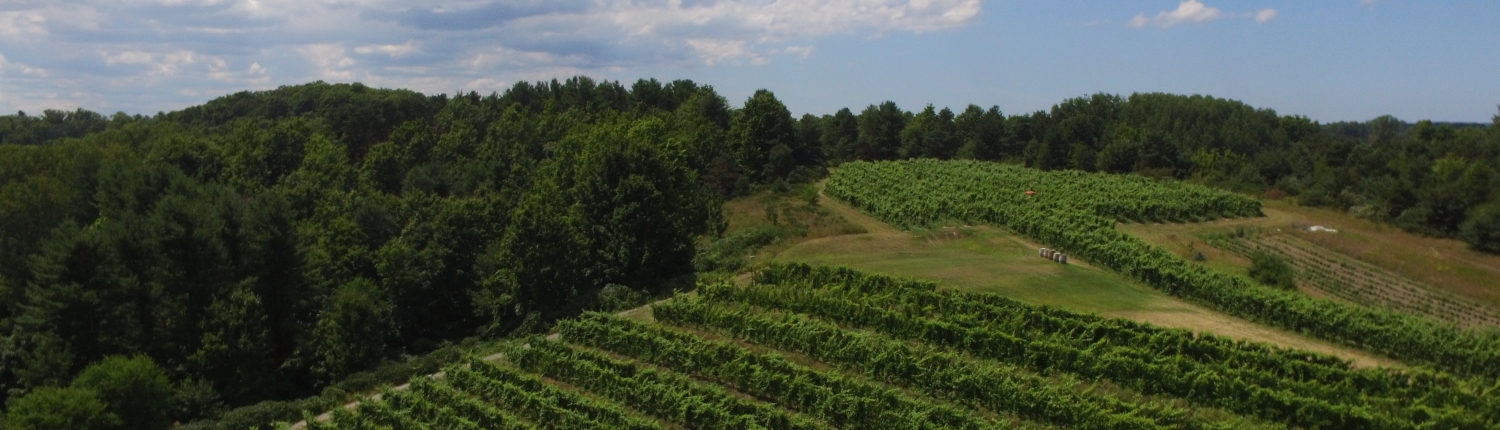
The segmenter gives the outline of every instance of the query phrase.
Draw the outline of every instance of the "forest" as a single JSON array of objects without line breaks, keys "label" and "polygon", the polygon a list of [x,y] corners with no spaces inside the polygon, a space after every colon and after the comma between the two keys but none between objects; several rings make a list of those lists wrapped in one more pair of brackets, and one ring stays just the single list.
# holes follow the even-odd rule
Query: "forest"
[{"label": "forest", "polygon": [[[1047,111],[1008,116],[995,107],[904,109],[891,102],[819,116],[794,116],[772,92],[761,89],[737,107],[706,84],[641,80],[629,85],[577,77],[561,81],[518,83],[504,93],[438,95],[324,82],[228,95],[194,107],[152,116],[59,111],[0,116],[0,392],[12,418],[49,402],[110,409],[130,429],[201,419],[235,406],[304,397],[380,363],[420,355],[472,336],[496,337],[540,332],[559,317],[612,308],[691,287],[698,250],[723,232],[722,202],[751,192],[819,179],[843,162],[925,158],[999,161],[1042,169],[1118,173],[1188,181],[1268,198],[1336,208],[1426,235],[1460,238],[1481,251],[1500,252],[1500,187],[1500,114],[1493,124],[1408,123],[1388,116],[1366,122],[1326,124],[1214,97],[1161,94],[1096,95],[1065,100]],[[143,417],[113,398],[164,399],[171,413]],[[108,388],[116,378],[150,379],[154,394],[131,397]]]}]

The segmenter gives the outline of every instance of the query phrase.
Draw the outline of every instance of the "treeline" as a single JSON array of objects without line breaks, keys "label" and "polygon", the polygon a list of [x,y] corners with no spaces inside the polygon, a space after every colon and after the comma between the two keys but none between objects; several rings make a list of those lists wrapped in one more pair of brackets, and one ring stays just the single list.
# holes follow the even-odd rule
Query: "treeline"
[{"label": "treeline", "polygon": [[57,139],[82,137],[90,133],[101,131],[111,127],[118,127],[128,123],[142,119],[139,115],[135,116],[118,113],[111,117],[107,118],[100,114],[80,108],[72,112],[48,109],[43,111],[41,116],[29,115],[21,110],[15,115],[0,116],[0,144],[34,145]]},{"label": "treeline", "polygon": [[[968,106],[958,111],[930,106],[910,112],[889,101],[854,111],[846,108],[829,115],[790,118],[768,92],[751,98],[744,107],[747,127],[731,130],[730,117],[740,112],[722,104],[699,112],[740,149],[697,160],[703,179],[723,195],[741,193],[769,177],[805,180],[820,176],[822,166],[857,160],[871,161],[922,158],[1010,161],[1045,170],[1070,169],[1185,179],[1273,198],[1291,196],[1304,205],[1333,207],[1425,235],[1457,237],[1484,252],[1500,252],[1500,192],[1500,138],[1500,128],[1483,124],[1404,122],[1388,115],[1368,121],[1321,124],[1301,116],[1285,116],[1233,100],[1154,93],[1121,96],[1104,94],[1069,99],[1045,111],[1007,116],[996,107]],[[276,97],[243,92],[178,112],[157,115],[182,124],[224,124],[243,117],[279,118],[306,115],[321,117],[338,139],[366,149],[399,123],[431,113],[447,99],[401,91],[324,93],[281,89]],[[646,80],[630,86],[578,78],[560,83],[521,84],[492,99],[495,105],[637,112],[646,109],[675,112],[698,87],[684,80],[665,85]],[[122,113],[108,119],[84,110],[75,112],[47,111],[43,117],[0,116],[0,142],[31,144],[60,137],[72,137],[133,121]]]},{"label": "treeline", "polygon": [[539,330],[555,317],[631,302],[691,282],[697,239],[722,231],[721,202],[759,187],[823,175],[816,149],[801,145],[791,113],[769,92],[759,92],[737,110],[711,88],[688,81],[641,81],[629,86],[574,77],[564,82],[520,83],[502,94],[437,96],[352,85],[318,83],[230,95],[207,104],[151,117],[118,117],[105,121],[90,113],[0,119],[10,125],[0,152],[0,391],[11,400],[46,404],[82,370],[109,357],[147,357],[167,374],[177,393],[172,421],[190,421],[226,407],[303,396],[382,361],[420,354],[465,337]]},{"label": "treeline", "polygon": [[831,163],[922,158],[1008,161],[1045,170],[1070,169],[1094,172],[1131,173],[1160,178],[1189,179],[1224,188],[1274,197],[1294,196],[1303,205],[1335,207],[1363,217],[1391,223],[1419,234],[1461,238],[1480,251],[1500,252],[1500,194],[1491,190],[1500,189],[1500,127],[1480,124],[1442,124],[1425,121],[1412,124],[1387,116],[1362,123],[1321,124],[1301,116],[1285,116],[1227,99],[1152,93],[1124,97],[1102,94],[1066,100],[1047,111],[1005,117],[996,107],[985,109],[971,104],[959,113],[929,106],[918,112],[906,112],[891,102],[868,106],[856,115],[847,108],[823,117],[804,116],[799,122],[800,134],[816,139]]}]

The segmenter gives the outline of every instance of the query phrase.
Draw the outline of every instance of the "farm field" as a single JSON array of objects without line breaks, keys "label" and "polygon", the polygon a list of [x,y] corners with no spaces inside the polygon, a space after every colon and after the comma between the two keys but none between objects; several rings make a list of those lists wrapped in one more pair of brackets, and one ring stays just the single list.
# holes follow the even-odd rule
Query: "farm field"
[{"label": "farm field", "polygon": [[[1351,257],[1421,284],[1448,292],[1494,309],[1500,308],[1500,256],[1475,252],[1458,240],[1425,237],[1333,210],[1298,206],[1290,201],[1264,201],[1265,217],[1219,220],[1200,223],[1120,223],[1119,229],[1185,257],[1195,250],[1205,250],[1209,257],[1208,265],[1242,272],[1250,264],[1245,259],[1225,255],[1202,240],[1202,235],[1231,231],[1236,228],[1256,228],[1289,235],[1327,251]],[[1306,231],[1306,227],[1315,225],[1336,229],[1336,233]]]},{"label": "farm field", "polygon": [[350,410],[336,410],[329,421],[311,421],[309,428],[661,428],[1276,428],[1280,427],[1391,428],[1429,424],[1484,425],[1497,404],[1472,382],[1445,376],[1354,368],[1334,357],[1028,305],[993,295],[936,289],[932,283],[869,275],[850,270],[792,264],[764,266],[749,285],[704,284],[696,294],[653,305],[651,323],[598,313],[561,323],[556,336],[528,338],[514,343],[495,361],[472,359]]},{"label": "farm field", "polygon": [[[992,295],[939,289],[932,283],[868,275],[846,269],[793,265],[764,266],[748,286],[718,283],[632,313],[630,318],[596,313],[562,323],[557,334],[512,342],[502,354],[449,366],[441,374],[414,379],[411,384],[303,424],[311,429],[378,428],[633,428],[1158,428],[1403,427],[1431,423],[1482,425],[1498,406],[1483,384],[1439,375],[1359,368],[1330,356],[1033,306]],[[1252,383],[1213,390],[1202,390],[1218,376]]]},{"label": "farm field", "polygon": [[1180,328],[1336,355],[1362,366],[1401,366],[1398,362],[1372,354],[1240,319],[1187,302],[1080,261],[1062,265],[1037,257],[1037,244],[998,228],[985,226],[963,226],[906,232],[874,219],[834,199],[824,197],[818,204],[870,233],[815,238],[798,243],[774,255],[774,261],[843,266],[865,271],[939,282],[939,288],[996,294],[1033,304],[1053,306],[1074,311],[1131,319],[1167,327]]},{"label": "farm field", "polygon": [[1212,245],[1246,258],[1256,252],[1267,252],[1281,257],[1293,267],[1301,289],[1313,290],[1359,305],[1379,307],[1426,317],[1468,328],[1500,328],[1500,315],[1493,308],[1435,287],[1411,280],[1390,271],[1326,249],[1282,231],[1267,232],[1261,229],[1248,229],[1225,233],[1212,233],[1205,236]]},{"label": "farm field", "polygon": [[1199,222],[1217,219],[1257,217],[1263,213],[1259,202],[1243,196],[1191,184],[1155,181],[1138,176],[1119,176],[1067,171],[1046,172],[998,164],[954,161],[912,160],[895,162],[845,164],[828,180],[827,193],[884,221],[912,228],[936,225],[953,220],[1002,226],[1062,252],[1141,282],[1157,290],[1227,314],[1415,364],[1429,366],[1463,375],[1493,377],[1500,371],[1492,361],[1500,349],[1500,335],[1493,331],[1470,332],[1435,320],[1377,308],[1369,308],[1255,284],[1249,279],[1196,263],[1116,229],[1119,223]]}]

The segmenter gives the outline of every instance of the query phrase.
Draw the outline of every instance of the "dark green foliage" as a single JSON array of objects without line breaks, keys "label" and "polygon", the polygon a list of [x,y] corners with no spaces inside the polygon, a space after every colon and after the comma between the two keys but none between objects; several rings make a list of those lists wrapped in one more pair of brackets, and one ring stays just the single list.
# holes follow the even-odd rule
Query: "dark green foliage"
[{"label": "dark green foliage", "polygon": [[986,110],[971,104],[953,120],[959,146],[956,158],[983,160],[998,160],[1008,156],[1015,156],[1020,153],[1007,129],[1006,119],[996,105]]},{"label": "dark green foliage", "polygon": [[848,154],[853,155],[851,159],[866,160],[888,160],[898,158],[901,145],[901,133],[906,126],[907,116],[894,102],[889,101],[876,105],[870,105],[861,112],[857,118],[858,128],[858,140],[854,148]]},{"label": "dark green foliage", "polygon": [[1500,253],[1500,202],[1492,202],[1471,209],[1467,218],[1461,227],[1461,237],[1473,247],[1478,250],[1493,253]]},{"label": "dark green foliage", "polygon": [[799,163],[797,152],[807,152],[803,147],[803,141],[798,135],[797,124],[787,109],[769,90],[759,90],[745,102],[744,107],[738,114],[731,128],[731,139],[737,147],[740,162],[753,182],[766,183],[786,178]]},{"label": "dark green foliage", "polygon": [[609,283],[643,289],[660,287],[669,279],[692,272],[693,237],[706,232],[713,208],[703,190],[695,185],[695,174],[659,149],[662,123],[649,120],[634,124],[614,124],[595,128],[591,134],[562,142],[557,157],[542,166],[533,185],[515,211],[507,235],[481,260],[479,272],[485,275],[483,289],[474,294],[481,314],[488,317],[491,331],[516,326],[521,319],[534,312],[552,312],[589,297]]},{"label": "dark green foliage", "polygon": [[758,225],[714,240],[702,248],[694,260],[695,269],[699,272],[734,272],[745,265],[745,253],[774,242],[787,234],[784,228],[776,225]]},{"label": "dark green foliage", "polygon": [[[236,94],[154,118],[119,117],[102,122],[92,113],[0,118],[0,140],[26,145],[0,144],[0,328],[7,339],[0,351],[0,393],[65,384],[89,364],[111,355],[145,355],[161,365],[182,398],[171,418],[186,421],[225,408],[310,395],[324,385],[388,359],[430,351],[446,342],[485,332],[507,333],[531,315],[534,322],[587,308],[593,300],[627,303],[692,270],[695,235],[719,230],[718,200],[760,186],[739,160],[749,154],[726,142],[734,111],[712,88],[685,81],[636,83],[640,98],[619,84],[580,77],[561,82],[521,83],[503,94],[436,96],[342,84],[318,83]],[[781,106],[788,157],[759,167],[769,182],[821,176],[820,123],[793,121]],[[284,416],[285,408],[268,406],[256,416]],[[632,291],[598,294],[605,285],[620,285]],[[501,282],[507,272],[529,280]]]},{"label": "dark green foliage", "polygon": [[[223,401],[220,395],[215,391],[212,383],[204,380],[196,379],[182,380],[177,386],[173,401],[175,407],[173,417],[183,422],[189,422],[203,419],[219,415],[224,407]],[[256,387],[246,387],[252,389]]]},{"label": "dark green foliage", "polygon": [[129,358],[118,356],[109,357],[84,369],[73,381],[71,388],[92,391],[106,406],[107,412],[119,418],[122,429],[138,430],[157,430],[167,428],[172,422],[174,390],[165,372],[149,357],[137,355]]},{"label": "dark green foliage", "polygon": [[859,143],[859,123],[857,117],[847,108],[843,108],[832,115],[822,118],[822,129],[821,143],[824,152],[830,160],[839,163],[857,159],[857,150]]},{"label": "dark green foliage", "polygon": [[5,428],[9,430],[108,430],[119,428],[122,422],[120,418],[108,411],[108,406],[93,390],[74,388],[40,387],[23,396],[11,399],[7,404]]},{"label": "dark green foliage", "polygon": [[387,355],[387,341],[394,336],[392,309],[386,293],[371,281],[364,278],[357,278],[340,286],[330,299],[331,303],[319,318],[313,331],[314,349],[319,364],[313,368],[313,372],[330,380],[338,379],[376,363]]},{"label": "dark green foliage", "polygon": [[58,139],[82,137],[90,133],[101,131],[109,127],[118,127],[142,119],[139,115],[132,117],[120,112],[109,118],[94,112],[88,111],[80,108],[72,112],[48,109],[41,116],[29,115],[22,111],[13,116],[0,116],[0,144],[35,145]]},{"label": "dark green foliage", "polygon": [[933,106],[928,105],[923,111],[915,115],[901,132],[901,146],[899,152],[900,158],[929,158],[946,159],[953,158],[959,149],[961,142],[955,128],[953,112],[945,108],[940,112],[934,110]]},{"label": "dark green foliage", "polygon": [[1248,275],[1256,281],[1264,285],[1286,289],[1295,289],[1294,270],[1288,262],[1281,256],[1265,251],[1257,251],[1250,255],[1251,266],[1248,271]]}]

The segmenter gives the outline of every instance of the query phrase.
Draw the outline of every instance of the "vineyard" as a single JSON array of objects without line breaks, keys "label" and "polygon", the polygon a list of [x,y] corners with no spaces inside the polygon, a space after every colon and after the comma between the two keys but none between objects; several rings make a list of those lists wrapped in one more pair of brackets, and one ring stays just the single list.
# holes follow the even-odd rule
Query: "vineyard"
[{"label": "vineyard", "polygon": [[997,296],[936,290],[935,284],[804,265],[773,265],[756,273],[750,285],[703,285],[695,296],[679,296],[653,308],[656,323],[644,323],[606,314],[591,314],[559,324],[556,339],[533,337],[512,344],[496,362],[474,359],[353,409],[336,411],[328,422],[308,421],[312,429],[500,428],[619,429],[678,428],[786,429],[1049,428],[1111,429],[1220,428],[1488,428],[1500,423],[1496,387],[1437,373],[1354,368],[1333,357],[1023,304]]},{"label": "vineyard", "polygon": [[1223,232],[1205,237],[1210,244],[1238,255],[1247,256],[1257,251],[1271,252],[1286,259],[1296,271],[1297,277],[1303,284],[1323,291],[1345,300],[1367,306],[1385,307],[1402,312],[1416,314],[1470,328],[1500,328],[1500,313],[1471,300],[1432,288],[1364,262],[1325,250],[1318,246],[1290,235],[1271,233],[1257,230]]},{"label": "vineyard", "polygon": [[1157,182],[1145,178],[1066,171],[1047,172],[991,163],[956,161],[916,160],[878,163],[844,163],[829,180],[824,192],[891,224],[913,227],[948,219],[1001,225],[1077,259],[1107,268],[1171,294],[1241,318],[1462,375],[1500,376],[1500,331],[1468,331],[1451,324],[1393,311],[1311,298],[1298,293],[1262,287],[1245,278],[1211,270],[1115,229],[1117,221],[1187,221],[1259,215],[1261,207],[1253,199],[1196,185],[1174,182]]}]

